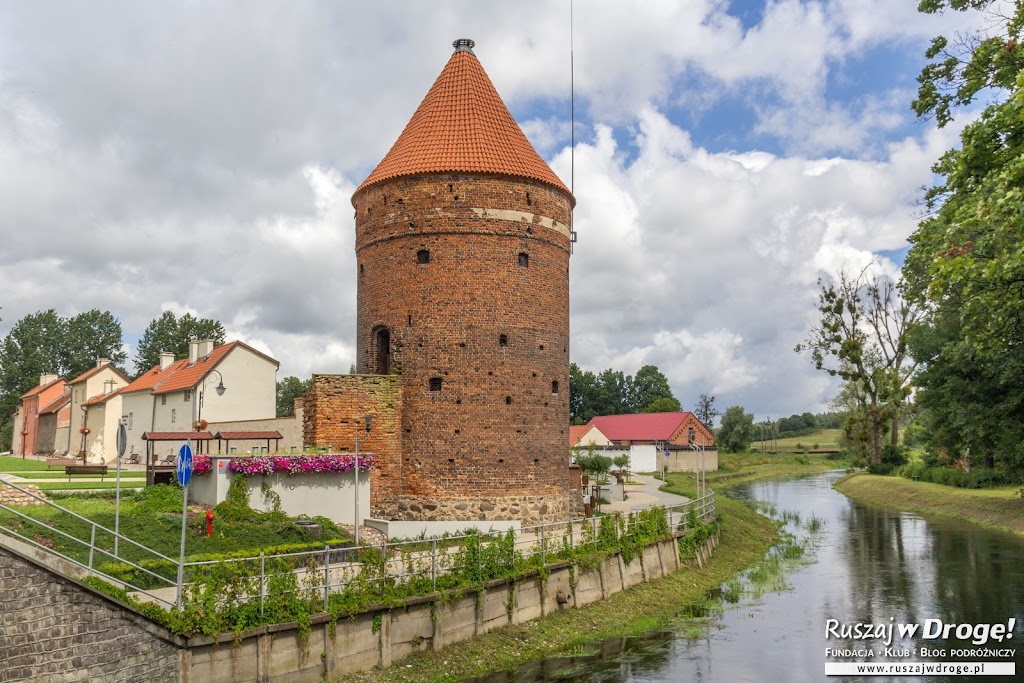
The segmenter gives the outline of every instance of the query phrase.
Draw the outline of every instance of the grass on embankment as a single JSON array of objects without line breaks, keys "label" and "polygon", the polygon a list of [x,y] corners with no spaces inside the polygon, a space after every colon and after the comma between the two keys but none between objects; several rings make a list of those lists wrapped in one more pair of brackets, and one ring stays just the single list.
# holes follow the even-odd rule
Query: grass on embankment
[{"label": "grass on embankment", "polygon": [[45,462],[33,459],[10,456],[0,456],[0,472],[11,472],[9,473],[28,471],[48,471]]},{"label": "grass on embankment", "polygon": [[[782,454],[763,454],[755,452],[732,454],[722,453],[719,457],[719,471],[707,472],[706,479],[710,488],[719,489],[763,479],[778,477],[812,474],[846,467],[844,460],[831,460],[822,455],[781,453]],[[663,490],[690,496],[672,482],[690,481],[691,491],[695,491],[694,475],[669,474],[670,485]]]},{"label": "grass on embankment", "polygon": [[992,528],[1005,530],[1024,535],[1024,500],[1018,493],[1018,487],[1004,487],[989,489],[965,489],[909,480],[900,477],[874,475],[858,473],[840,479],[835,485],[836,490],[856,501],[904,511],[945,516],[961,519]]},{"label": "grass on embankment", "polygon": [[660,579],[633,587],[610,598],[579,609],[567,609],[532,622],[501,628],[484,635],[447,646],[440,652],[417,653],[388,669],[378,669],[350,674],[338,680],[353,683],[413,682],[436,683],[459,681],[491,672],[511,669],[527,661],[586,649],[593,644],[608,638],[644,634],[661,627],[678,612],[762,557],[778,536],[771,522],[740,502],[719,495],[717,502],[721,521],[721,541],[711,561],[704,568],[690,567]]}]

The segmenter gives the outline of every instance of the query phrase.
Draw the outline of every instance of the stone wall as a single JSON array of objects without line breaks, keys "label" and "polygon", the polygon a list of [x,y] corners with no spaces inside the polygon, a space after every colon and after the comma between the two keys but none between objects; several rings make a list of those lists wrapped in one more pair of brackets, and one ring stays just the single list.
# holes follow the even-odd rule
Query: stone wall
[{"label": "stone wall", "polygon": [[66,578],[25,559],[22,555],[8,547],[0,548],[0,681],[47,681],[54,683],[77,681],[131,682],[142,681],[179,681],[181,650],[172,640],[161,636],[165,631],[142,617]]},{"label": "stone wall", "polygon": [[[14,505],[40,505],[44,503],[10,486],[0,485],[0,504],[9,506]],[[36,485],[20,483],[16,485],[21,489],[40,497],[45,498],[45,496]]]},{"label": "stone wall", "polygon": [[[386,507],[396,504],[400,493],[402,476],[401,437],[402,391],[397,376],[373,375],[329,375],[313,374],[311,387],[305,397],[303,415],[304,441],[306,445],[330,449],[335,452],[354,452],[356,430],[359,429],[359,449],[361,453],[371,453],[375,456],[377,464],[370,476],[371,496],[366,516],[379,516]],[[369,414],[374,416],[370,433],[366,432],[360,417]]]}]

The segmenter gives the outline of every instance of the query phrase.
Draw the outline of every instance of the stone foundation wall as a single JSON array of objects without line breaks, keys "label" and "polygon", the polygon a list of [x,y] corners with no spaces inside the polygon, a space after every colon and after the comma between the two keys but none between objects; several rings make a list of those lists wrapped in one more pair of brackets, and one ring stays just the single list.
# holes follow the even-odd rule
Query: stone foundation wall
[{"label": "stone foundation wall", "polygon": [[572,518],[578,512],[576,505],[580,496],[574,492],[548,496],[517,496],[465,498],[450,498],[403,496],[393,504],[374,510],[374,516],[386,519],[432,521],[461,520],[520,520],[526,526],[544,521],[562,521]]},{"label": "stone foundation wall", "polygon": [[[42,505],[42,501],[37,500],[19,490],[5,485],[0,485],[0,504],[11,506],[18,505]],[[41,497],[45,497],[38,487],[32,484],[18,484],[19,488]]]},{"label": "stone foundation wall", "polygon": [[46,681],[54,683],[77,681],[131,682],[140,681],[181,681],[179,675],[181,652],[176,645],[157,636],[155,632],[163,630],[141,617],[71,581],[48,571],[0,546],[0,681]]}]

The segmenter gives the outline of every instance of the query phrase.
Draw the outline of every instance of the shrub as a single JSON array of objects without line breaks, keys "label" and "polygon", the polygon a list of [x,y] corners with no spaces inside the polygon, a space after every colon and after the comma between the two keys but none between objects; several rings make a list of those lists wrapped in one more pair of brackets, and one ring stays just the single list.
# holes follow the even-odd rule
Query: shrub
[{"label": "shrub", "polygon": [[176,513],[180,516],[183,504],[183,496],[182,489],[175,485],[157,484],[159,485],[148,486],[138,493],[135,498],[138,504],[140,512],[152,514],[163,513]]}]

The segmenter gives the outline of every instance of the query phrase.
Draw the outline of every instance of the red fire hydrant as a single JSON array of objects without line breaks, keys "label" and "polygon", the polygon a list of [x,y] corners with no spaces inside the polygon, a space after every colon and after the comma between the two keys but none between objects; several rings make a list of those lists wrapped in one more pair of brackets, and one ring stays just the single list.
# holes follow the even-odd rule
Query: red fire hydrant
[{"label": "red fire hydrant", "polygon": [[206,520],[206,534],[208,538],[212,537],[213,531],[213,521],[215,517],[212,509],[207,511],[205,518]]}]

